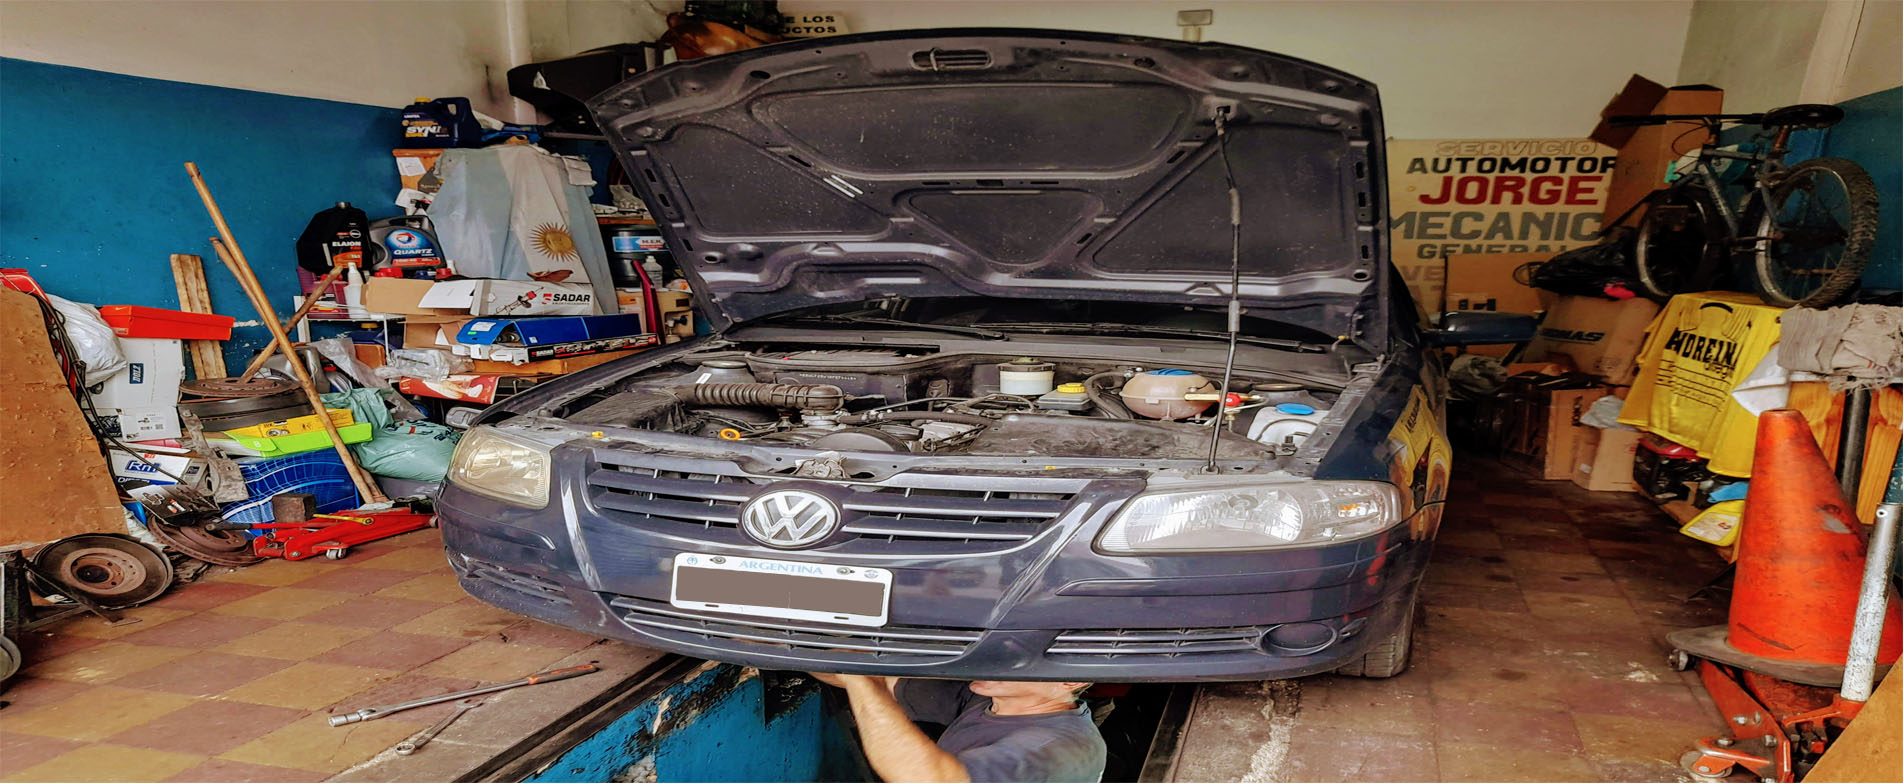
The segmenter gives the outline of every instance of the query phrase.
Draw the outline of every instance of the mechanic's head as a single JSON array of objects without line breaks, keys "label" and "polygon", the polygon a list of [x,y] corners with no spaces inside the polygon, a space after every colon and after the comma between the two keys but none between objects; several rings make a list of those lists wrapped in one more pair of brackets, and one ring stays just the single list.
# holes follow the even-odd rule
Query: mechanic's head
[{"label": "mechanic's head", "polygon": [[1035,698],[1072,701],[1093,684],[1086,682],[1040,682],[978,680],[970,683],[969,688],[973,693],[997,699],[1014,699]]}]

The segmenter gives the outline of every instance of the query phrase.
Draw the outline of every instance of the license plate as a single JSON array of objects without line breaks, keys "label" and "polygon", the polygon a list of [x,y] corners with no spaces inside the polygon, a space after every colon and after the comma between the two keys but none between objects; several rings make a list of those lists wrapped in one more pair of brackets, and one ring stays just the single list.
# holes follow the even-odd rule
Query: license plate
[{"label": "license plate", "polygon": [[682,552],[674,557],[671,605],[678,608],[875,627],[886,624],[892,578],[890,570]]}]

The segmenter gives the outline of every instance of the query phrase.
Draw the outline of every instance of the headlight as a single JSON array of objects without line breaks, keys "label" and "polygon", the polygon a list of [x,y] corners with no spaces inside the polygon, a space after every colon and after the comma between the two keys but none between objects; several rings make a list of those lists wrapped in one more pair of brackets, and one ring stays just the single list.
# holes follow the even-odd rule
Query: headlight
[{"label": "headlight", "polygon": [[457,446],[446,479],[462,488],[480,495],[529,508],[543,508],[547,504],[550,479],[550,459],[548,446],[512,437],[485,425],[468,431]]},{"label": "headlight", "polygon": [[1261,550],[1312,545],[1361,537],[1383,531],[1400,521],[1398,493],[1392,485],[1379,482],[1313,481],[1278,484],[1186,487],[1140,495],[1125,506],[1100,537],[1097,548],[1109,554],[1135,554]]}]

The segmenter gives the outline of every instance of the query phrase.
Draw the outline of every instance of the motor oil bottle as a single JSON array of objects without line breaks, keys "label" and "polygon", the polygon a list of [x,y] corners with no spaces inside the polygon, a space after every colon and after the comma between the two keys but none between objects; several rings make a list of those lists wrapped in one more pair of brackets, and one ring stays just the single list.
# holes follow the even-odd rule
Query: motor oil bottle
[{"label": "motor oil bottle", "polygon": [[300,266],[317,275],[325,275],[336,265],[360,266],[364,257],[364,241],[368,226],[366,213],[346,202],[338,202],[335,206],[316,213],[296,242],[296,253]]},{"label": "motor oil bottle", "polygon": [[403,137],[399,146],[407,148],[477,147],[482,143],[483,131],[475,116],[469,100],[461,97],[433,99],[418,97],[415,102],[404,108],[402,117]]},{"label": "motor oil bottle", "polygon": [[427,279],[436,277],[437,270],[447,265],[429,219],[423,215],[404,215],[373,221],[369,227],[368,265],[374,272],[394,268],[400,276]]},{"label": "motor oil bottle", "polygon": [[337,265],[345,266],[345,305],[353,317],[361,317],[368,312],[362,307],[361,294],[363,281],[361,267],[364,260],[364,250],[367,231],[367,217],[364,211],[343,201],[314,215],[296,244],[298,264],[315,275],[326,275]]}]

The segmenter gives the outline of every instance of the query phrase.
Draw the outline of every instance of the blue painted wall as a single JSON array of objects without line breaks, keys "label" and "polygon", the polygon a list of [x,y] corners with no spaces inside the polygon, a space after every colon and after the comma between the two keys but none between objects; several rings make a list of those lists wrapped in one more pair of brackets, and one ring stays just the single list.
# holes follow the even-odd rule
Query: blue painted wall
[{"label": "blue painted wall", "polygon": [[1864,287],[1897,290],[1903,289],[1903,132],[1903,86],[1852,99],[1839,104],[1846,112],[1845,120],[1826,132],[1821,156],[1853,159],[1869,172],[1875,182],[1880,198],[1879,237],[1863,279]]},{"label": "blue painted wall", "polygon": [[[398,213],[392,201],[398,184],[390,152],[398,133],[400,110],[152,79],[0,58],[0,249],[0,266],[26,268],[49,292],[84,303],[178,306],[168,255],[178,252],[203,256],[215,311],[246,321],[257,319],[249,301],[205,241],[216,232],[184,171],[183,162],[196,160],[280,317],[288,317],[297,287],[293,243],[313,214],[337,201],[351,201],[376,218]],[[227,363],[237,368],[270,338],[262,327],[240,327],[226,345]]]}]

